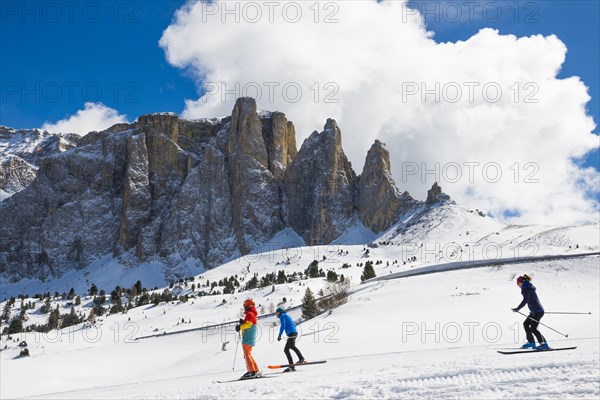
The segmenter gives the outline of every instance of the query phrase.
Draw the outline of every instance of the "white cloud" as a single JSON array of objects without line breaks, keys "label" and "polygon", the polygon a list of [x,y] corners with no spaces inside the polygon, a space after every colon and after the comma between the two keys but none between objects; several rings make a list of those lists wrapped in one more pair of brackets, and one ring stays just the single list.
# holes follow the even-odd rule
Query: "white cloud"
[{"label": "white cloud", "polygon": [[55,123],[45,122],[41,129],[56,133],[75,133],[83,136],[92,131],[100,131],[108,128],[115,124],[128,122],[126,115],[122,115],[116,110],[101,103],[86,102],[83,109],[78,111],[73,115],[67,118],[62,119]]},{"label": "white cloud", "polygon": [[[302,16],[297,23],[287,22],[295,17],[295,6],[285,7],[282,3],[271,9],[262,2],[218,2],[209,4],[190,2],[176,13],[173,23],[163,33],[160,43],[171,65],[190,70],[198,83],[217,83],[217,87],[208,85],[209,93],[196,100],[187,100],[184,116],[190,118],[229,115],[236,97],[243,95],[255,96],[255,86],[262,88],[259,108],[284,112],[295,124],[299,146],[313,130],[321,130],[327,117],[336,118],[341,128],[345,151],[359,174],[368,149],[377,137],[387,143],[391,154],[392,172],[399,187],[422,199],[433,180],[438,180],[445,191],[462,204],[501,215],[506,210],[518,211],[520,216],[510,221],[534,223],[575,223],[598,219],[598,202],[586,196],[599,188],[588,187],[598,172],[583,169],[573,161],[598,146],[594,121],[586,114],[587,90],[580,78],[556,79],[566,55],[566,46],[555,35],[518,38],[485,28],[467,40],[454,43],[436,43],[424,27],[420,16],[397,1],[368,1],[319,3],[318,24],[313,2],[296,2],[302,6]],[[282,95],[282,87],[296,83],[302,90],[300,101],[291,102]],[[407,174],[409,168],[434,170],[438,164],[440,174]],[[437,103],[433,93],[421,98],[422,89],[432,90],[441,96]],[[334,93],[332,88],[340,89],[332,96],[338,103],[325,103],[325,95]],[[249,3],[261,6],[262,17],[256,22],[256,13]],[[495,169],[498,165],[503,176],[495,183]],[[274,81],[277,85],[272,100],[268,94]],[[322,23],[327,16],[337,19],[338,23]],[[461,171],[461,179],[454,179],[457,165]],[[235,90],[222,99],[223,89]],[[321,89],[315,102],[316,86]],[[503,91],[498,97],[495,92],[498,87]],[[239,22],[235,22],[237,6]]]}]

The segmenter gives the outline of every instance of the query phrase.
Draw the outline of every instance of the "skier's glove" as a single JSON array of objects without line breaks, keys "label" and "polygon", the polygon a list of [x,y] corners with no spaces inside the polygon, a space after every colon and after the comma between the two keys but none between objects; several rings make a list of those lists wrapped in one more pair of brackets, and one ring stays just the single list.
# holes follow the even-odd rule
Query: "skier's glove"
[{"label": "skier's glove", "polygon": [[515,308],[510,309],[514,312],[517,312],[520,311],[516,308]]},{"label": "skier's glove", "polygon": [[236,332],[239,332],[240,330],[240,325],[236,325],[235,328]]},{"label": "skier's glove", "polygon": [[280,341],[282,340],[282,337],[280,336],[278,336],[277,340]]},{"label": "skier's glove", "polygon": [[239,319],[239,323],[241,326],[244,322],[244,319],[239,318],[241,319]]}]

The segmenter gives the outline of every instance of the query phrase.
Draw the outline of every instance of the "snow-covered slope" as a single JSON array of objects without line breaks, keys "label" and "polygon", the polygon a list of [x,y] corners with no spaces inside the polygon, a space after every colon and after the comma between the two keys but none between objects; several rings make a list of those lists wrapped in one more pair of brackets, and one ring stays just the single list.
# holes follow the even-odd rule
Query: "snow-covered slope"
[{"label": "snow-covered slope", "polygon": [[[84,398],[346,398],[440,397],[453,398],[575,397],[596,398],[600,395],[599,369],[600,259],[596,256],[445,272],[360,285],[361,263],[372,260],[378,276],[423,265],[420,261],[403,264],[401,246],[384,245],[378,247],[340,246],[300,247],[254,254],[206,272],[189,282],[173,289],[177,294],[196,294],[206,283],[237,275],[243,286],[255,273],[259,278],[282,269],[287,275],[303,270],[316,258],[324,271],[333,269],[352,282],[348,303],[308,321],[302,321],[299,310],[290,311],[303,336],[297,344],[308,359],[328,359],[328,364],[302,367],[296,374],[280,375],[277,379],[218,384],[214,381],[234,378],[243,374],[244,362],[239,351],[233,372],[236,342],[233,326],[140,340],[136,337],[188,329],[237,320],[243,299],[253,297],[262,316],[279,306],[287,308],[298,306],[307,287],[327,292],[328,284],[324,278],[305,279],[240,293],[214,295],[134,308],[125,313],[101,317],[95,326],[81,325],[45,334],[16,334],[10,341],[3,335],[0,359],[1,397]],[[525,272],[532,274],[545,310],[591,312],[591,315],[546,315],[542,322],[568,335],[568,339],[542,326],[541,330],[553,347],[577,345],[578,350],[503,357],[495,349],[516,347],[524,340],[521,316],[510,311],[522,299],[514,277]],[[260,319],[260,336],[253,354],[267,374],[266,365],[285,362],[274,316]],[[591,245],[591,228],[578,227],[559,230],[582,247]],[[29,324],[43,322],[48,316],[39,313],[39,301],[35,310],[28,310]],[[31,358],[17,358],[20,340],[27,340]],[[88,314],[92,299],[84,296],[77,312]],[[72,307],[67,301],[56,301],[64,314]],[[534,229],[529,237],[549,238],[548,234]],[[554,251],[557,245],[550,239],[541,250]],[[558,247],[565,253],[570,252],[566,243]],[[18,299],[12,313],[18,314]]]},{"label": "snow-covered slope", "polygon": [[[3,397],[39,395],[45,398],[184,398],[208,396],[213,398],[250,397],[320,398],[421,396],[452,397],[458,390],[462,397],[513,397],[527,389],[530,395],[598,396],[598,281],[597,258],[566,266],[549,264],[458,272],[412,278],[371,287],[352,296],[349,302],[329,315],[323,315],[300,325],[303,334],[330,327],[330,331],[302,338],[298,344],[307,357],[329,359],[328,365],[303,368],[298,374],[280,376],[281,382],[260,381],[221,385],[213,381],[241,375],[243,360],[237,359],[237,372],[230,372],[234,355],[233,330],[192,333],[132,342],[137,329],[172,328],[181,317],[197,325],[201,322],[220,322],[217,315],[237,317],[241,297],[228,306],[219,306],[219,300],[147,308],[108,318],[98,327],[64,334],[62,338],[28,339],[33,358],[12,360],[17,350],[2,351]],[[575,352],[551,353],[511,358],[494,353],[496,348],[509,347],[523,340],[519,318],[508,310],[521,298],[511,278],[524,269],[535,274],[541,297],[547,309],[564,310],[569,307],[592,312],[592,316],[546,317],[545,322],[570,333],[571,340],[565,342],[556,334],[543,329],[552,345],[579,345]],[[261,321],[262,335],[255,350],[255,357],[262,366],[283,361],[282,345],[274,340],[273,319]],[[19,384],[19,377],[36,376],[35,384]],[[227,351],[221,351],[222,341],[231,340]],[[60,364],[60,374],[47,373]],[[253,297],[263,300],[266,293],[258,292]],[[129,367],[115,368],[116,363]]]},{"label": "snow-covered slope", "polygon": [[[362,263],[366,260],[365,250],[369,250],[368,256],[373,260],[380,259],[391,264],[382,271],[387,274],[423,266],[443,263],[530,257],[587,253],[600,251],[600,226],[596,224],[579,226],[543,226],[539,225],[507,226],[489,217],[480,215],[476,210],[471,210],[455,204],[444,205],[419,209],[379,235],[374,234],[357,220],[332,244],[324,246],[302,247],[305,241],[289,228],[280,232],[248,255],[218,267],[212,272],[223,277],[237,274],[242,265],[253,264],[266,257],[273,261],[268,268],[269,272],[276,271],[289,254],[298,254],[297,270],[302,272],[313,259],[321,260],[324,254],[327,258],[324,268],[338,268],[353,257],[358,257]],[[0,278],[0,300],[21,294],[68,292],[72,286],[78,293],[85,292],[93,282],[101,289],[111,290],[116,286],[131,287],[139,278],[148,288],[166,286],[164,262],[156,261],[130,265],[121,259],[115,259],[112,254],[107,254],[86,268],[70,271],[58,279],[43,282],[27,278],[14,283]],[[199,272],[196,267],[183,265],[181,271],[184,276],[191,276]],[[347,251],[349,256],[340,255]]]}]

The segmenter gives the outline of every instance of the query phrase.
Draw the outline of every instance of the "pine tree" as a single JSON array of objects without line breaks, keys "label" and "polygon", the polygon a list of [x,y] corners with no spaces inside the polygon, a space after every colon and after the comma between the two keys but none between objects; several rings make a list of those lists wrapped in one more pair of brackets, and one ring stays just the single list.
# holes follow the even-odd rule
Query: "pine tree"
[{"label": "pine tree", "polygon": [[61,328],[65,328],[74,325],[78,324],[80,321],[78,316],[75,312],[75,311],[74,307],[71,307],[70,313],[62,316],[62,321]]},{"label": "pine tree", "polygon": [[40,309],[43,314],[46,314],[50,312],[52,307],[51,306],[50,298],[49,295],[46,299],[44,304]]},{"label": "pine tree", "polygon": [[75,296],[74,288],[70,288],[70,290],[67,297],[68,300],[73,300]]},{"label": "pine tree", "polygon": [[91,296],[94,296],[98,294],[98,290],[97,286],[93,283],[90,288],[90,290],[89,292]]},{"label": "pine tree", "polygon": [[50,330],[58,328],[60,319],[60,313],[58,309],[53,309],[50,313],[48,321],[48,327]]},{"label": "pine tree", "polygon": [[123,311],[124,309],[123,304],[122,306],[122,301],[120,297],[118,297],[114,303],[115,304],[111,307],[110,312],[112,314],[118,313]]},{"label": "pine tree", "polygon": [[23,320],[19,314],[18,316],[16,316],[12,319],[8,328],[8,334],[12,334],[19,333],[23,331]]},{"label": "pine tree", "polygon": [[11,310],[11,306],[8,301],[7,303],[6,303],[1,316],[0,319],[8,322],[10,320]]},{"label": "pine tree", "polygon": [[283,284],[287,282],[287,277],[283,269],[278,271],[277,280],[277,284]]},{"label": "pine tree", "polygon": [[317,260],[314,260],[305,271],[305,274],[310,278],[317,278],[319,277],[320,273]]},{"label": "pine tree", "polygon": [[256,276],[254,276],[247,282],[246,287],[247,290],[252,289],[254,289],[258,287],[258,280]]},{"label": "pine tree", "polygon": [[315,298],[310,288],[307,288],[304,296],[302,300],[301,311],[302,309],[302,317],[307,320],[314,318],[318,313],[317,303]]},{"label": "pine tree", "polygon": [[372,278],[376,277],[376,274],[374,270],[372,261],[367,261],[365,264],[362,275],[361,276],[361,281],[365,281]]},{"label": "pine tree", "polygon": [[138,294],[141,294],[143,290],[142,284],[140,280],[139,280],[135,283],[135,287],[136,289]]},{"label": "pine tree", "polygon": [[338,275],[335,271],[331,270],[330,269],[327,273],[326,278],[327,276],[327,281],[332,282],[336,282],[338,279]]},{"label": "pine tree", "polygon": [[94,309],[92,308],[88,317],[87,320],[89,322],[92,324],[94,324],[96,322],[96,318]]}]

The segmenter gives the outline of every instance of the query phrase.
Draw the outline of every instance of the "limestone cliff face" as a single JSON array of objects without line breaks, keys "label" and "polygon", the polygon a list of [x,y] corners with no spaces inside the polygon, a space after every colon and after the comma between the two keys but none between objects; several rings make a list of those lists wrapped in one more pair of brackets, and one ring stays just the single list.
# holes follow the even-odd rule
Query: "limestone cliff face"
[{"label": "limestone cliff face", "polygon": [[[0,159],[0,190],[2,190],[4,196],[11,195],[22,190],[31,184],[31,182],[35,179],[37,168],[21,158],[17,156],[10,155]],[[2,201],[3,197],[0,197],[0,201]]]},{"label": "limestone cliff face", "polygon": [[368,152],[363,171],[359,179],[359,196],[358,203],[359,217],[362,223],[374,232],[380,232],[391,226],[398,218],[402,214],[417,202],[406,192],[402,195],[391,177],[390,167],[389,152],[380,141],[376,140]]},{"label": "limestone cliff face", "polygon": [[26,276],[44,278],[50,276],[58,276],[71,269],[84,267],[96,259],[113,251],[117,237],[122,200],[123,182],[126,175],[126,144],[129,134],[103,136],[91,144],[43,159],[35,179],[28,187],[0,204],[0,218],[3,222],[0,227],[0,271],[14,278]]},{"label": "limestone cliff face", "polygon": [[259,244],[261,239],[267,239],[283,228],[285,224],[281,218],[281,200],[279,194],[279,185],[269,168],[269,157],[262,130],[262,123],[257,113],[255,100],[250,98],[241,98],[236,102],[229,125],[226,144],[226,153],[231,200],[233,205],[232,216],[233,228],[236,234],[238,247],[243,255]]},{"label": "limestone cliff face", "polygon": [[339,128],[334,120],[328,119],[323,132],[319,133],[315,132],[305,141],[292,163],[288,165],[285,176],[285,190],[288,201],[288,224],[309,244],[328,243],[340,236],[351,223],[355,210],[355,204],[357,184],[357,178],[342,148],[341,133]]},{"label": "limestone cliff face", "polygon": [[[127,138],[126,149],[126,165],[119,232],[118,243],[125,251],[137,245],[137,243],[141,228],[150,220],[152,200],[149,178],[149,172],[148,151],[144,134],[132,136]],[[143,255],[138,252],[138,256]]]},{"label": "limestone cliff face", "polygon": [[[50,140],[37,131],[31,133],[47,140],[37,153],[43,155],[25,180],[31,178],[18,193],[0,202],[0,273],[12,279],[57,277],[72,269],[84,268],[100,257],[113,256],[128,264],[154,260],[162,262],[168,278],[185,277],[189,266],[211,268],[234,256],[247,254],[285,228],[292,228],[309,244],[326,244],[336,239],[359,218],[367,227],[378,232],[389,228],[406,209],[420,204],[407,193],[400,194],[391,177],[389,155],[383,144],[376,142],[369,152],[362,175],[358,179],[343,150],[340,129],[334,120],[328,119],[321,133],[314,132],[297,151],[294,125],[280,112],[258,112],[253,98],[242,98],[237,101],[230,117],[189,121],[167,113],[140,116],[133,124],[119,124],[100,132],[93,132],[75,141],[66,140],[64,135]],[[16,158],[0,169],[0,185],[4,185],[26,167]],[[15,131],[0,126],[0,146],[4,135],[13,143]],[[436,192],[431,195],[432,201],[443,200],[443,196]]]},{"label": "limestone cliff face", "polygon": [[297,153],[296,146],[295,129],[292,122],[287,120],[283,113],[275,112],[266,115],[262,120],[262,133],[268,156],[268,169],[277,179],[282,179],[288,164],[293,160]]}]

